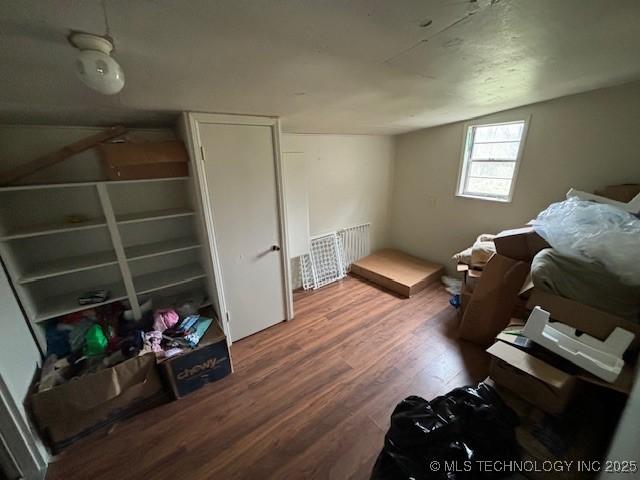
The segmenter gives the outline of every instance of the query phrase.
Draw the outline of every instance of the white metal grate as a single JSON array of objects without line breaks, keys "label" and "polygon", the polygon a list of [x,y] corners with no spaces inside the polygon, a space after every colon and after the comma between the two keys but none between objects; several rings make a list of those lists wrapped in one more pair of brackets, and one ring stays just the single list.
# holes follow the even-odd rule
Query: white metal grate
[{"label": "white metal grate", "polygon": [[343,258],[346,272],[348,270],[351,264],[361,258],[370,254],[370,223],[366,223],[339,230],[337,233],[340,240],[343,246]]},{"label": "white metal grate", "polygon": [[312,269],[314,276],[314,288],[318,288],[333,282],[344,277],[344,267],[342,261],[342,256],[339,245],[337,233],[331,233],[311,239],[311,249]]},{"label": "white metal grate", "polygon": [[339,231],[311,238],[310,253],[300,256],[300,271],[302,279],[302,285],[305,290],[316,289],[340,279],[345,276],[351,263],[369,254],[370,250],[370,242],[369,238],[370,224],[368,223],[343,229]]},{"label": "white metal grate", "polygon": [[304,290],[315,288],[315,283],[313,271],[313,267],[311,258],[310,254],[305,254],[300,257],[300,265],[302,284]]}]

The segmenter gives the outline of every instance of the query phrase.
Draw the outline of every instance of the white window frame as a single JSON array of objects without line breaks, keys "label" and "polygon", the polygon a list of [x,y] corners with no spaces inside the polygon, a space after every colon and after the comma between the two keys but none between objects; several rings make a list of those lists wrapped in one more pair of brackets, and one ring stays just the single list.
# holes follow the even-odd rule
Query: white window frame
[{"label": "white window frame", "polygon": [[[515,188],[527,136],[531,115],[518,115],[514,116],[491,117],[490,119],[482,119],[466,122],[463,129],[463,137],[460,158],[460,165],[459,169],[455,195],[459,197],[504,203],[511,203],[513,198]],[[522,134],[519,145],[509,192],[507,197],[500,197],[489,195],[473,194],[465,193],[465,188],[468,177],[468,172],[471,162],[469,158],[471,153],[472,131],[472,127],[501,125],[524,122]]]}]

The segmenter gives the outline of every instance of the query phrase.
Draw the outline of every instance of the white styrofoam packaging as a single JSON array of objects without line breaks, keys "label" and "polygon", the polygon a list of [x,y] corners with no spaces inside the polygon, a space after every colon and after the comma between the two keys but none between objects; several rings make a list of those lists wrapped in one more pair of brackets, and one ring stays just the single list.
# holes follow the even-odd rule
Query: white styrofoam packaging
[{"label": "white styrofoam packaging", "polygon": [[603,380],[612,383],[617,379],[624,365],[623,354],[635,338],[635,334],[617,326],[605,341],[601,341],[585,333],[578,333],[574,328],[559,322],[549,323],[550,313],[536,306],[530,314],[523,331],[523,335],[540,345],[568,360]]}]

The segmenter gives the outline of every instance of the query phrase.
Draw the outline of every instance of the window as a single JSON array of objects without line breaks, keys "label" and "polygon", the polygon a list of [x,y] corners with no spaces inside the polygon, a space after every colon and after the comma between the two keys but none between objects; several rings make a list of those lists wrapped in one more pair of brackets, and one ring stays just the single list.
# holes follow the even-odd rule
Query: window
[{"label": "window", "polygon": [[468,197],[507,202],[511,201],[515,182],[528,122],[526,119],[517,121],[501,123],[468,125],[466,133],[463,151],[461,170],[458,186],[457,195]]}]

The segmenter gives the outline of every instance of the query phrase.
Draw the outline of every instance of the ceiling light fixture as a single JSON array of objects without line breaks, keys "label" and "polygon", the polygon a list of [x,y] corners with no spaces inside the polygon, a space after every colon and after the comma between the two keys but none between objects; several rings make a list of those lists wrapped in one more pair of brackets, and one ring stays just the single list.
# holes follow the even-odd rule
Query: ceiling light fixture
[{"label": "ceiling light fixture", "polygon": [[74,32],[68,37],[71,44],[80,50],[76,59],[76,68],[77,74],[81,81],[91,88],[105,95],[112,95],[121,91],[125,83],[125,79],[123,71],[119,64],[110,55],[114,48],[113,44],[110,39],[102,36],[86,33],[78,32]]}]

